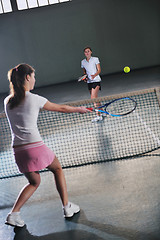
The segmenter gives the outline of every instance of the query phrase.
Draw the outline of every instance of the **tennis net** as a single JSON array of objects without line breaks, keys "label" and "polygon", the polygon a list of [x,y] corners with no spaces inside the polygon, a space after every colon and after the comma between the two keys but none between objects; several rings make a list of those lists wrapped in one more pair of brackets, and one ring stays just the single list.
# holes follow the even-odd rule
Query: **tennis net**
[{"label": "tennis net", "polygon": [[[137,107],[135,111],[128,115],[121,117],[112,117],[108,115],[103,120],[96,123],[92,123],[92,119],[96,116],[94,111],[86,114],[70,113],[71,114],[45,111],[40,112],[38,120],[38,126],[42,137],[46,145],[53,150],[64,168],[100,162],[127,158],[150,152],[160,147],[160,118],[159,95],[159,89],[150,89],[111,96],[95,99],[102,104],[121,97],[132,97],[137,103]],[[14,158],[11,146],[11,135],[8,123],[4,113],[0,115],[0,179],[20,175],[17,167],[14,161]],[[83,106],[92,107],[95,100],[85,100],[67,104],[74,106]]]}]

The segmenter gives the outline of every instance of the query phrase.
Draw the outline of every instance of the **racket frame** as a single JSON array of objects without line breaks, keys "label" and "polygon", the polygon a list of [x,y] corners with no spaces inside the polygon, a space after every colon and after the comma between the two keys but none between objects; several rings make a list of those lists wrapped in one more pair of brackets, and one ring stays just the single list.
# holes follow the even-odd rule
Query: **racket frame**
[{"label": "racket frame", "polygon": [[[116,99],[115,99],[111,101],[110,102],[103,105],[99,107],[95,108],[86,108],[92,111],[104,113],[110,115],[110,116],[119,117],[127,115],[131,113],[135,110],[137,106],[137,102],[133,99],[129,97],[124,97]],[[132,101],[133,103],[134,101],[134,107],[129,111],[125,113],[121,114],[112,114],[107,111],[106,112],[106,108],[114,102],[121,100],[123,99],[127,99]],[[105,111],[100,109],[98,108],[105,108]]]}]

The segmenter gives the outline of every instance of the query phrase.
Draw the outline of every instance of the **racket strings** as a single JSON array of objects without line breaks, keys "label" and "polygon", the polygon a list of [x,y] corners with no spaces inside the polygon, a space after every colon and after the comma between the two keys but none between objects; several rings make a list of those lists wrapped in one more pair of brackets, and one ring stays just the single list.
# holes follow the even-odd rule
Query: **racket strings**
[{"label": "racket strings", "polygon": [[117,115],[124,115],[131,112],[135,109],[135,104],[136,104],[133,100],[129,99],[121,99],[117,101],[115,101],[113,102],[106,107],[106,111],[110,113],[110,114]]}]

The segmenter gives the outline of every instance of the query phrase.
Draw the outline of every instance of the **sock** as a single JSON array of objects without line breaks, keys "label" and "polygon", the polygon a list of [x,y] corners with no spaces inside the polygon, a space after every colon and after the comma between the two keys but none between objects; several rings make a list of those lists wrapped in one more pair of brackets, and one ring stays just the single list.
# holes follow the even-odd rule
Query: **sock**
[{"label": "sock", "polygon": [[66,210],[66,208],[70,207],[70,202],[68,202],[68,204],[64,206],[63,206]]},{"label": "sock", "polygon": [[9,214],[15,215],[19,215],[21,213],[19,212],[12,212]]}]

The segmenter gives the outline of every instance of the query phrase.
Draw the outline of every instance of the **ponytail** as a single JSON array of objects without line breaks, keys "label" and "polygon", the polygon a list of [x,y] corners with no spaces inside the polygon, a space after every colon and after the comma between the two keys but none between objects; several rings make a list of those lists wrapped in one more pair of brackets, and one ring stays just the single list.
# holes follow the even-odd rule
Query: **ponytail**
[{"label": "ponytail", "polygon": [[19,65],[12,69],[8,71],[8,77],[10,84],[10,94],[9,105],[10,109],[12,109],[17,106],[24,100],[25,96],[25,80],[27,75],[32,75],[30,74],[34,72],[34,70],[30,65],[26,64],[19,64]]}]

